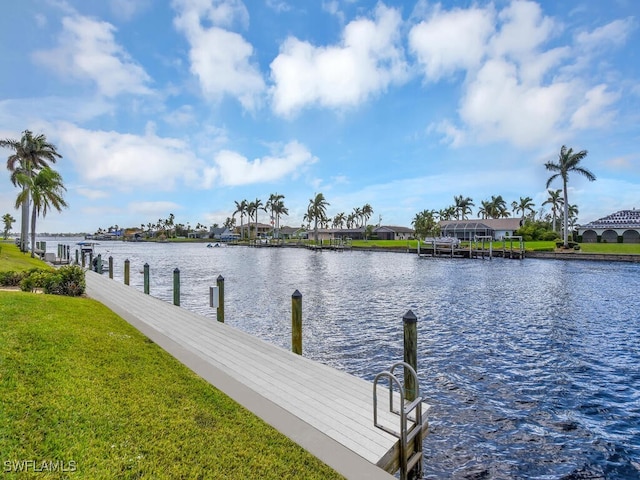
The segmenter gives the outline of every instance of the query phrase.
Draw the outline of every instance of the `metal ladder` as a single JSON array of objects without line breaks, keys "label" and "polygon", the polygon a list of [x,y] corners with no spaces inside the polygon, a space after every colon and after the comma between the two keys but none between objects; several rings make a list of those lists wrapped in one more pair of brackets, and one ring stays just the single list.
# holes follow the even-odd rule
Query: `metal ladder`
[{"label": "metal ladder", "polygon": [[[423,457],[422,438],[421,434],[423,429],[422,408],[423,399],[420,394],[420,390],[417,375],[412,366],[404,362],[398,362],[393,364],[389,371],[384,371],[376,375],[373,386],[373,408],[374,426],[394,436],[400,440],[399,444],[400,448],[399,456],[400,474],[400,480],[408,480],[410,471],[417,465],[417,476],[421,478]],[[389,411],[400,417],[400,432],[396,431],[383,425],[378,422],[377,386],[379,381],[384,378],[388,379],[389,403]],[[411,401],[406,399],[405,385],[407,381],[406,374],[412,375],[415,388],[415,399]],[[393,374],[397,367],[403,367],[405,373],[404,384]],[[400,396],[400,405],[398,409],[394,409],[394,384]],[[410,446],[413,441],[414,448],[409,451]],[[413,417],[410,415],[414,412]]]}]

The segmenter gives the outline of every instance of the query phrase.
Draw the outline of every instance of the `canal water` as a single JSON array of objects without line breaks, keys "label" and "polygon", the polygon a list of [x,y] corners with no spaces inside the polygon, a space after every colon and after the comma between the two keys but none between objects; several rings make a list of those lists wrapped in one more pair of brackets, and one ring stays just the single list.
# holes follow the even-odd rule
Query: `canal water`
[{"label": "canal water", "polygon": [[[123,281],[124,259],[131,261],[131,286],[143,290],[143,264],[150,264],[152,295],[172,302],[173,269],[181,269],[181,306],[215,319],[215,312],[208,306],[209,288],[221,274],[225,281],[225,322],[281,347],[290,348],[291,296],[298,289],[303,295],[303,355],[369,380],[402,357],[403,315],[410,309],[418,316],[418,371],[422,392],[430,404],[430,432],[424,443],[424,478],[497,479],[639,479],[640,471],[640,264],[526,259],[521,261],[505,259],[480,260],[419,258],[411,254],[367,252],[320,253],[299,249],[229,247],[207,248],[205,244],[141,243],[104,242],[95,248],[105,258],[114,257],[115,281]],[[56,241],[50,241],[47,249],[55,251]]]}]

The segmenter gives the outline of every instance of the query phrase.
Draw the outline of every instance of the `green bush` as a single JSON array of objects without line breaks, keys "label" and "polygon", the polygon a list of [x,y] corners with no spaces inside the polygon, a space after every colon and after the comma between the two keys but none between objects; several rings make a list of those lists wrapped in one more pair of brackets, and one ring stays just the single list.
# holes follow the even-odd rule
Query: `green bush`
[{"label": "green bush", "polygon": [[551,231],[547,231],[543,233],[542,236],[541,240],[546,241],[551,241],[556,240],[559,236],[557,232]]},{"label": "green bush", "polygon": [[[570,241],[568,243],[568,248],[571,249],[579,250],[580,249],[580,245],[576,242]],[[556,241],[556,247],[559,248],[563,248],[564,244],[562,241],[558,241],[557,243]]]},{"label": "green bush", "polygon": [[29,272],[25,271],[16,272],[14,271],[5,271],[0,273],[0,286],[10,287],[14,287],[19,285],[22,280],[27,276],[28,276]]},{"label": "green bush", "polygon": [[38,288],[43,288],[46,283],[48,279],[53,273],[53,272],[46,270],[33,270],[29,272],[29,275],[22,279],[19,284],[21,291],[34,292]]},{"label": "green bush", "polygon": [[62,267],[47,277],[42,288],[44,292],[50,294],[72,296],[82,296],[85,292],[86,286],[84,270],[80,267],[75,265],[71,265]]}]

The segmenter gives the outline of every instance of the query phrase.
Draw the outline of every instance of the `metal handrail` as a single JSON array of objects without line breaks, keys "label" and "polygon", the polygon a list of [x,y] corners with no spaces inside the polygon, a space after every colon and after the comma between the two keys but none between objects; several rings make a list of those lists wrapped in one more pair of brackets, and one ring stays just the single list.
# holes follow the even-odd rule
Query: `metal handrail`
[{"label": "metal handrail", "polygon": [[[373,408],[374,426],[400,439],[400,456],[399,460],[400,466],[400,480],[405,480],[409,471],[422,460],[421,443],[411,458],[407,462],[407,450],[409,442],[413,441],[422,431],[422,405],[423,399],[420,395],[420,390],[416,372],[411,365],[405,362],[397,362],[387,371],[380,372],[374,379],[373,388]],[[400,433],[379,423],[378,418],[377,388],[379,381],[386,377],[389,382],[389,408],[390,412],[400,416]],[[395,369],[401,366],[405,369],[405,373],[413,376],[416,393],[416,398],[405,405],[406,392],[404,386],[394,374]],[[394,409],[394,383],[398,390],[400,401],[400,406],[398,410]],[[413,424],[410,432],[407,423],[408,418]],[[415,410],[415,418],[411,418],[410,413]]]}]

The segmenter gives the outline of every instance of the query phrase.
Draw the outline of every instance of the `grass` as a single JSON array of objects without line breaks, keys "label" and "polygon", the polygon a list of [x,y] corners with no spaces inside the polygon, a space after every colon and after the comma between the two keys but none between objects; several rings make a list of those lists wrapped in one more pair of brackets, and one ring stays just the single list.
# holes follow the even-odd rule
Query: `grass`
[{"label": "grass", "polygon": [[[123,479],[146,478],[163,479],[186,478],[336,479],[343,477],[189,370],[103,305],[90,299],[0,291],[0,463],[5,475],[8,461],[11,469],[28,468],[25,462],[35,460],[37,468],[42,469],[42,462],[58,462],[58,472],[35,472],[33,463],[19,478],[62,478]],[[47,265],[21,253],[13,244],[1,243],[0,269],[18,271]],[[61,473],[60,468],[78,470]]]},{"label": "grass", "polygon": [[[28,460],[59,462],[63,465],[76,465],[78,477],[95,479],[172,478],[191,478],[332,479],[340,476],[307,452],[193,373],[104,306],[90,299],[31,294],[20,292],[0,292],[0,449],[2,462]],[[61,478],[58,473],[32,474],[38,478]]]},{"label": "grass", "polygon": [[28,270],[32,268],[50,268],[46,263],[37,258],[31,258],[30,253],[22,253],[16,245],[12,242],[4,241],[0,241],[0,271],[19,271]]}]

